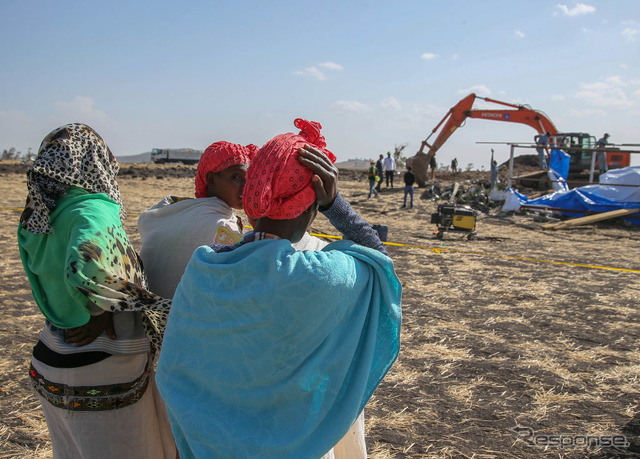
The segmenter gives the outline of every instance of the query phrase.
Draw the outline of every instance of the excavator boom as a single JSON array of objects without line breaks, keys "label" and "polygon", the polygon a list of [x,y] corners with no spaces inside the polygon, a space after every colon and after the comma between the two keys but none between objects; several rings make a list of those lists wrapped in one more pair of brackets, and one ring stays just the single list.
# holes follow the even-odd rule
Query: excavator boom
[{"label": "excavator boom", "polygon": [[[422,143],[420,150],[412,157],[407,160],[407,165],[411,166],[419,186],[425,186],[427,177],[427,167],[431,159],[458,127],[462,126],[467,118],[476,118],[489,120],[510,122],[529,125],[540,134],[548,132],[552,137],[558,134],[557,129],[551,120],[543,113],[524,105],[518,105],[478,96],[472,93],[461,100],[453,107],[449,111]],[[472,109],[473,105],[476,99],[509,107],[505,109]],[[433,143],[429,143],[429,139],[439,131]],[[427,153],[423,153],[425,146],[429,148]]]}]

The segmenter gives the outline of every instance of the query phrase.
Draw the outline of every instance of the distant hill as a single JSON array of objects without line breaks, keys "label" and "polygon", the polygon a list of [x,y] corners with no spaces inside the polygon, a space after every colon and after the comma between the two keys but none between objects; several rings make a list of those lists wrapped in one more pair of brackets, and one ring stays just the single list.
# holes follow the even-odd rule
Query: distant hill
[{"label": "distant hill", "polygon": [[[151,152],[147,152],[136,155],[117,156],[118,163],[129,164],[141,164],[152,163],[151,158]],[[351,159],[346,161],[340,162],[335,164],[339,169],[343,169],[366,170],[369,166],[369,160],[359,159]]]},{"label": "distant hill", "polygon": [[119,163],[131,163],[135,164],[146,163],[151,163],[151,152],[147,152],[136,155],[120,156],[116,156]]},{"label": "distant hill", "polygon": [[335,166],[339,169],[367,170],[370,164],[370,160],[358,159],[349,159],[351,160],[335,163]]}]

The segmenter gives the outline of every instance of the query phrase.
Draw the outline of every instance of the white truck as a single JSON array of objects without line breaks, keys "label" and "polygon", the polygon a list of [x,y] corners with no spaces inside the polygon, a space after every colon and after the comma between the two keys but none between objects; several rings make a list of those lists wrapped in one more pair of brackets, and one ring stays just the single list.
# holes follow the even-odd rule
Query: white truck
[{"label": "white truck", "polygon": [[173,163],[194,164],[198,163],[203,152],[202,150],[197,150],[189,148],[175,149],[167,149],[153,148],[151,152],[151,159],[153,163]]}]

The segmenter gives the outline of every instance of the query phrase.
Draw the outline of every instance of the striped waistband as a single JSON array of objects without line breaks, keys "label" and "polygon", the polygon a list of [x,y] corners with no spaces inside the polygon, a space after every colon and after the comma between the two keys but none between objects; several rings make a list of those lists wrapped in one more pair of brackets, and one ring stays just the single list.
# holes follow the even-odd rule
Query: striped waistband
[{"label": "striped waistband", "polygon": [[81,386],[75,387],[49,381],[40,374],[31,363],[29,372],[31,384],[35,391],[45,398],[49,403],[58,408],[74,411],[102,411],[118,409],[131,405],[139,400],[147,389],[149,381],[149,373],[153,359],[149,358],[143,374],[132,382],[95,386]]}]

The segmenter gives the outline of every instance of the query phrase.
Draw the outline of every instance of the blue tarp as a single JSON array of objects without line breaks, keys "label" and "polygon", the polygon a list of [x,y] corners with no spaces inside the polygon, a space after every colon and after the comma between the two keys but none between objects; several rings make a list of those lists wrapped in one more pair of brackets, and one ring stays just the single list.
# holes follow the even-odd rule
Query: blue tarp
[{"label": "blue tarp", "polygon": [[550,156],[549,168],[555,170],[557,174],[561,177],[566,180],[568,178],[568,174],[570,165],[570,155],[562,150],[556,149],[552,149]]},{"label": "blue tarp", "polygon": [[[640,170],[638,166],[615,170],[602,175],[600,181],[604,184],[585,186],[566,191],[559,191],[534,199],[530,199],[514,190],[507,190],[508,196],[503,210],[514,210],[514,205],[518,200],[520,205],[541,206],[570,210],[578,212],[561,212],[569,217],[580,217],[586,215],[591,211],[600,212],[605,212],[622,209],[640,208]],[[640,226],[640,218],[624,218],[630,222]],[[640,217],[640,211],[633,216]],[[622,184],[635,186],[615,186]]]}]

